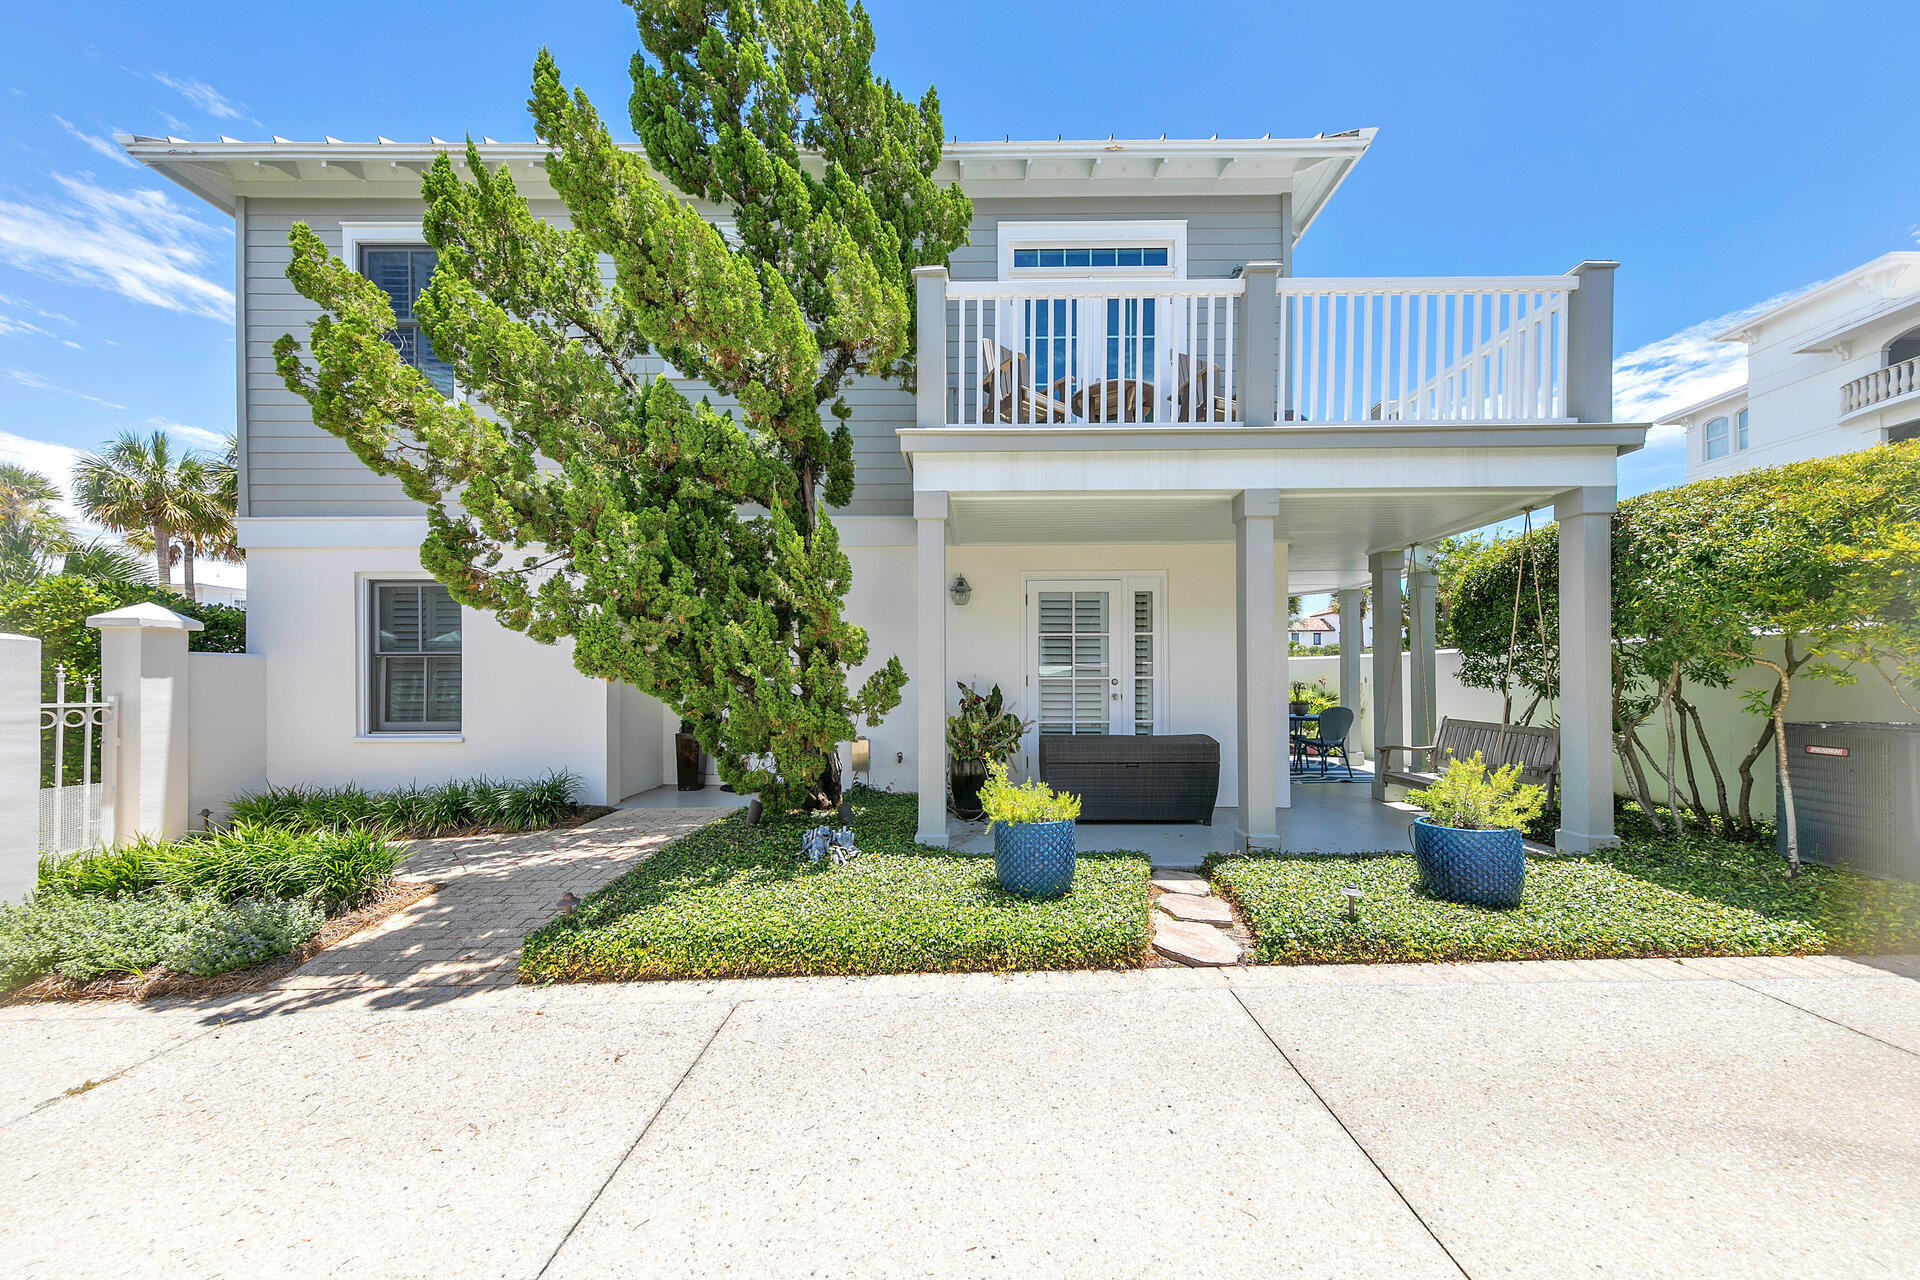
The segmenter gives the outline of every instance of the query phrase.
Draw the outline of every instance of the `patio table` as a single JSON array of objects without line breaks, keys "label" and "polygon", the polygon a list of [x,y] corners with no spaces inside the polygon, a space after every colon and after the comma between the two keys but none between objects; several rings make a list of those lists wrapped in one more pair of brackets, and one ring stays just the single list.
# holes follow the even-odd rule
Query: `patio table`
[{"label": "patio table", "polygon": [[1289,712],[1289,730],[1290,764],[1292,771],[1299,772],[1304,769],[1304,762],[1297,748],[1299,738],[1310,731],[1316,732],[1320,719],[1320,713],[1294,714]]},{"label": "patio table", "polygon": [[[1112,421],[1145,422],[1153,410],[1154,383],[1137,378],[1113,378],[1088,384],[1072,394],[1071,407],[1074,416],[1091,421]],[[1067,379],[1063,378],[1054,383],[1054,399],[1063,399],[1067,393]]]}]

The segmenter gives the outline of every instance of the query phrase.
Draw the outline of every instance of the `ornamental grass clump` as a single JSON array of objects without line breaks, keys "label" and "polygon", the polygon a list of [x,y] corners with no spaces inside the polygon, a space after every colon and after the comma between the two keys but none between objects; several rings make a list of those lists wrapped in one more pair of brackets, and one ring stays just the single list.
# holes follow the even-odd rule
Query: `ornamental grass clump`
[{"label": "ornamental grass clump", "polygon": [[329,916],[352,910],[372,900],[388,885],[404,853],[372,831],[306,832],[239,822],[214,836],[173,842],[142,837],[121,848],[42,858],[35,895],[109,899],[160,888],[180,898],[206,898],[217,901],[310,899]]},{"label": "ornamental grass clump", "polygon": [[1013,824],[1070,821],[1076,820],[1082,810],[1079,796],[1063,792],[1057,793],[1044,782],[1032,778],[1017,786],[1008,783],[1006,767],[1002,762],[990,766],[988,778],[981,791],[982,806],[989,821]]},{"label": "ornamental grass clump", "polygon": [[1489,771],[1477,750],[1469,760],[1449,760],[1434,785],[1407,793],[1407,801],[1423,809],[1434,824],[1465,830],[1522,830],[1540,814],[1547,798],[1543,787],[1519,783],[1520,766],[1516,764]]},{"label": "ornamental grass clump", "polygon": [[235,823],[313,832],[363,830],[398,836],[420,837],[483,828],[518,832],[551,825],[571,815],[578,806],[581,782],[570,770],[554,770],[534,778],[512,780],[480,777],[425,786],[416,783],[373,793],[352,784],[331,788],[303,785],[273,787],[236,797],[230,809]]}]

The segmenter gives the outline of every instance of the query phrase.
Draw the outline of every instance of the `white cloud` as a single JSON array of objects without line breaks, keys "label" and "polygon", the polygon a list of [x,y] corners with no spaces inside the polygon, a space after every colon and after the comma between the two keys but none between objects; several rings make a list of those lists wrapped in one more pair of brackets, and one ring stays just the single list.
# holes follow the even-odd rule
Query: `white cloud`
[{"label": "white cloud", "polygon": [[199,273],[214,258],[207,245],[222,233],[197,219],[156,190],[111,190],[90,180],[53,175],[69,199],[65,204],[32,205],[15,201],[0,201],[0,259],[56,279],[79,282],[114,291],[132,300],[221,321],[232,320],[233,300],[231,289]]},{"label": "white cloud", "polygon": [[147,423],[154,428],[197,448],[222,451],[226,448],[227,438],[224,434],[174,421],[161,416],[155,416],[147,418]]},{"label": "white cloud", "polygon": [[[1622,422],[1648,422],[1741,385],[1747,377],[1744,344],[1716,342],[1713,336],[1776,306],[1794,294],[1786,293],[1731,313],[1692,325],[1670,336],[1618,356],[1614,364],[1614,418]],[[1650,449],[1673,442],[1684,433],[1670,427],[1650,431],[1647,444]]]},{"label": "white cloud", "polygon": [[218,119],[251,119],[251,114],[245,106],[234,102],[206,83],[190,77],[174,77],[158,71],[150,73],[154,80],[176,91],[204,113]]},{"label": "white cloud", "polygon": [[30,313],[40,318],[69,326],[74,325],[72,320],[58,313],[49,312],[23,299],[0,294],[0,336],[28,336],[43,337],[74,349],[83,349],[80,343],[24,318],[24,313]]},{"label": "white cloud", "polygon": [[109,401],[92,395],[60,386],[37,374],[16,368],[7,370],[7,376],[17,383],[30,389],[67,395],[116,410],[125,410],[127,406]]},{"label": "white cloud", "polygon": [[139,168],[138,163],[111,139],[87,133],[59,115],[55,114],[51,117],[66,131],[81,143],[101,156],[128,167]]}]

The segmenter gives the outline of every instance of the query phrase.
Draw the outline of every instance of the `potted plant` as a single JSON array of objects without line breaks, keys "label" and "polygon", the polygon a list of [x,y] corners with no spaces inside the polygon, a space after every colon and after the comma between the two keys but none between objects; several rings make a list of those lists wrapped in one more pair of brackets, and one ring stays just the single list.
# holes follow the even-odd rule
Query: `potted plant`
[{"label": "potted plant", "polygon": [[1074,822],[1081,810],[1080,798],[1068,793],[1056,793],[1044,783],[1034,779],[1015,787],[1008,782],[1005,764],[997,761],[989,765],[988,776],[979,796],[994,833],[996,879],[1005,892],[1028,897],[1056,897],[1070,889],[1076,865]]},{"label": "potted plant", "polygon": [[961,694],[958,712],[947,719],[947,742],[950,759],[950,786],[955,815],[971,821],[982,816],[980,794],[991,764],[1005,761],[1014,753],[1031,725],[1010,710],[997,683],[985,696],[967,682],[957,682]]},{"label": "potted plant", "polygon": [[1489,772],[1477,751],[1469,760],[1450,760],[1433,785],[1409,793],[1407,799],[1427,812],[1410,827],[1422,888],[1431,895],[1449,901],[1494,908],[1511,908],[1520,903],[1525,871],[1522,828],[1545,807],[1545,791],[1541,786],[1519,783],[1519,764]]},{"label": "potted plant", "polygon": [[1290,682],[1290,695],[1289,710],[1292,715],[1301,716],[1312,714],[1334,704],[1334,700],[1326,693],[1324,681],[1319,682],[1318,689],[1304,681],[1295,680]]},{"label": "potted plant", "polygon": [[704,788],[703,752],[700,744],[691,730],[691,722],[683,719],[675,736],[675,757],[677,789],[681,791],[697,791]]}]

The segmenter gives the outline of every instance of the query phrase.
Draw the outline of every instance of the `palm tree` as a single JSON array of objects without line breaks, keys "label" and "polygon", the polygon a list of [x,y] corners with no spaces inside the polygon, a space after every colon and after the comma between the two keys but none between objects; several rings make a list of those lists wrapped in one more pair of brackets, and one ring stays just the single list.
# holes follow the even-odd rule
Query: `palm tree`
[{"label": "palm tree", "polygon": [[153,571],[138,554],[117,542],[103,537],[73,547],[66,552],[61,568],[61,573],[108,584],[143,585],[153,583]]},{"label": "palm tree", "polygon": [[10,463],[0,463],[0,578],[37,577],[51,560],[73,546],[72,528],[55,507],[62,495],[53,480],[41,473]]},{"label": "palm tree", "polygon": [[[177,451],[165,433],[157,431],[146,437],[133,432],[122,433],[100,453],[84,456],[74,470],[75,499],[87,517],[125,536],[131,545],[154,554],[158,581],[170,588],[175,533],[205,526],[211,504],[207,464],[188,452]],[[189,561],[188,592],[191,596],[191,565]]]}]

